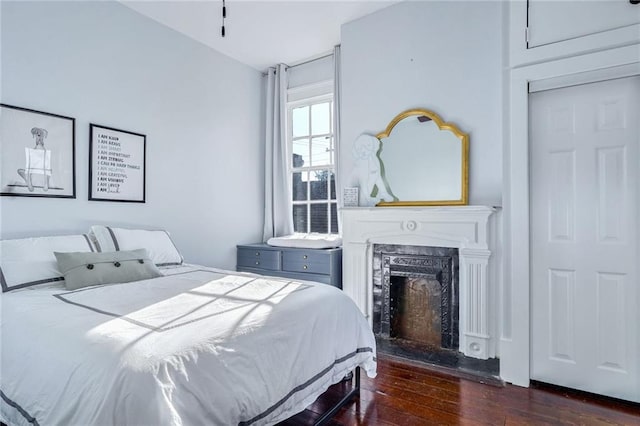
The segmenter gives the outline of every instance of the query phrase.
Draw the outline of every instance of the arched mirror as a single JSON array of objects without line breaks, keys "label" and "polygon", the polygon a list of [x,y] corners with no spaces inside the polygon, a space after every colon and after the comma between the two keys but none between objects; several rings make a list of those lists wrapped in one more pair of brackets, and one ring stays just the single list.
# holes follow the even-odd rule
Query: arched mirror
[{"label": "arched mirror", "polygon": [[468,135],[453,124],[444,122],[438,115],[431,111],[420,109],[416,109],[403,112],[394,118],[383,132],[376,135],[380,142],[377,154],[380,164],[380,170],[386,191],[393,199],[380,201],[377,206],[464,205],[468,204]]}]

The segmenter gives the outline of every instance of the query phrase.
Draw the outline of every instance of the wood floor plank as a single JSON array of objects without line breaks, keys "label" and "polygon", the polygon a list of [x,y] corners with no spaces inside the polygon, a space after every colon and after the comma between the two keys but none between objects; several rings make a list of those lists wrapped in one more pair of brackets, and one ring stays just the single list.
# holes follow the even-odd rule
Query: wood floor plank
[{"label": "wood floor plank", "polygon": [[[565,390],[561,388],[543,387],[524,388],[510,385],[500,387],[488,385],[409,364],[383,358],[378,358],[378,375],[374,380],[362,375],[360,398],[339,411],[329,426],[379,426],[468,425],[507,425],[511,426],[530,425],[586,425],[590,426],[631,425],[640,425],[640,405],[593,395]],[[318,415],[341,397],[350,385],[340,382],[308,408],[307,418],[301,413],[280,426],[311,425]]]},{"label": "wood floor plank", "polygon": [[415,425],[436,424],[450,424],[455,421],[455,417],[434,410],[422,412],[410,404],[405,403],[401,400],[381,394],[371,392],[366,390],[362,390],[359,407],[357,404],[353,404],[349,415],[359,424]]},{"label": "wood floor plank", "polygon": [[442,387],[440,379],[436,377],[431,383],[427,375],[420,379],[413,380],[402,378],[387,375],[383,372],[374,382],[363,382],[363,387],[372,386],[384,389],[389,392],[422,404],[427,400],[430,407],[456,414],[462,418],[468,417],[472,419],[479,417],[490,423],[495,424],[504,421],[504,416],[499,416],[500,407],[496,404],[497,392],[502,389],[456,378],[457,383],[451,386]]},{"label": "wood floor plank", "polygon": [[492,424],[498,424],[504,420],[504,416],[499,415],[487,404],[475,398],[467,398],[461,402],[453,392],[441,390],[434,388],[420,387],[416,389],[409,386],[403,389],[403,383],[396,382],[390,385],[384,384],[377,385],[376,389],[381,391],[388,395],[419,407],[415,409],[422,411],[426,410],[431,411],[435,410],[452,415],[460,419],[467,419],[472,420],[480,417],[485,422]]}]

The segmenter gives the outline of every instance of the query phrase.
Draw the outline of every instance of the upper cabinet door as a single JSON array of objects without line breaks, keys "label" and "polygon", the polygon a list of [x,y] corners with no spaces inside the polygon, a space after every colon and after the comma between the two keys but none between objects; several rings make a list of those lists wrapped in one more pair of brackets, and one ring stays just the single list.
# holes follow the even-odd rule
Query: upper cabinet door
[{"label": "upper cabinet door", "polygon": [[636,45],[640,44],[640,4],[633,4],[628,0],[512,0],[505,2],[509,16],[509,62],[511,67],[544,62],[591,53],[621,49],[611,55],[625,55],[625,61],[630,58],[634,61],[638,51]]},{"label": "upper cabinet door", "polygon": [[546,0],[528,0],[528,49],[570,40],[589,35],[631,26],[640,23],[640,4],[634,5],[628,0],[570,1]]}]

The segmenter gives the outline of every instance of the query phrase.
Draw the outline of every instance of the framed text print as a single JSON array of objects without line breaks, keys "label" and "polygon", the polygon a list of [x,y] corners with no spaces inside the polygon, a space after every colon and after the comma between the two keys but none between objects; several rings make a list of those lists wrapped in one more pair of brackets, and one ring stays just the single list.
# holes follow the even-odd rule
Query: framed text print
[{"label": "framed text print", "polygon": [[75,119],[63,116],[4,104],[0,104],[0,196],[18,196],[75,198]]},{"label": "framed text print", "polygon": [[90,123],[89,200],[102,201],[137,202],[145,203],[145,183],[146,168],[145,164],[146,146],[146,135],[120,130]]}]

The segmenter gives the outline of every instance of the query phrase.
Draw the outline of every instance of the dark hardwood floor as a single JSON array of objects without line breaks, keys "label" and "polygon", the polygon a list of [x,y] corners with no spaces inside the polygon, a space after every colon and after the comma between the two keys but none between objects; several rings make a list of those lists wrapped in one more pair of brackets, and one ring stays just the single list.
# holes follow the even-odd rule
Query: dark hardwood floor
[{"label": "dark hardwood floor", "polygon": [[[546,385],[539,384],[528,389],[510,385],[502,386],[488,385],[382,357],[378,361],[378,376],[371,380],[363,372],[360,398],[340,410],[331,422],[331,426],[379,426],[470,425],[628,425],[640,426],[640,405]],[[279,424],[278,426],[302,426],[309,425],[338,400],[350,384],[340,383],[333,386],[305,411]]]},{"label": "dark hardwood floor", "polygon": [[[489,385],[447,375],[410,364],[380,357],[378,361],[378,376],[371,380],[363,373],[360,400],[341,409],[330,424],[334,426],[369,425],[400,425],[404,426],[429,425],[640,425],[640,405],[540,384],[527,388],[508,385],[502,387]],[[278,425],[281,426],[310,425],[329,406],[338,400],[343,389],[351,384],[339,383],[331,388],[304,412]]]}]

